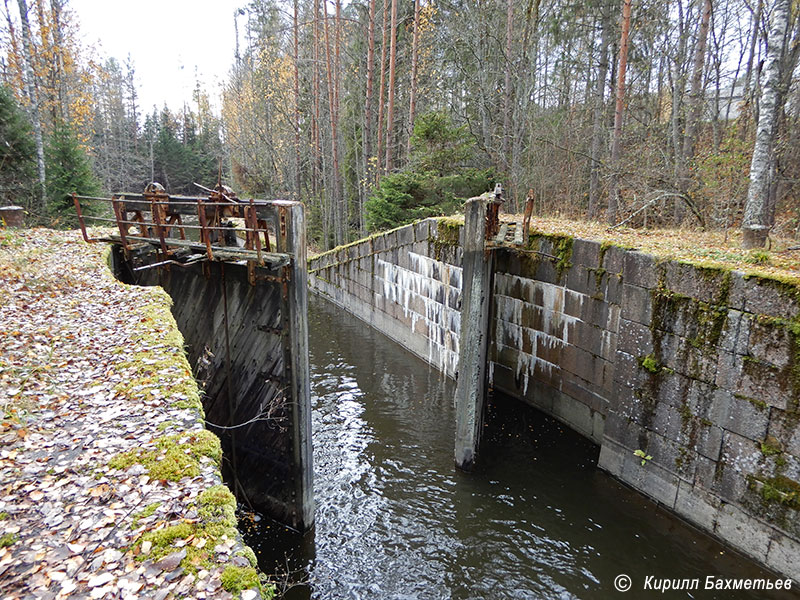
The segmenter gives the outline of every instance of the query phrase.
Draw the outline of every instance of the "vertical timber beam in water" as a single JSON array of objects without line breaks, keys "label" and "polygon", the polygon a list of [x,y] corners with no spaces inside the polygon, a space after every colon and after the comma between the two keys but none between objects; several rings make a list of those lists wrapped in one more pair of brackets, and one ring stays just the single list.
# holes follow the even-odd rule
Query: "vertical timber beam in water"
[{"label": "vertical timber beam in water", "polygon": [[299,510],[299,524],[301,529],[309,529],[313,524],[314,519],[312,445],[310,391],[310,378],[308,358],[307,289],[307,265],[306,228],[303,203],[275,201],[279,212],[277,235],[278,251],[293,255],[288,290],[288,324],[291,332],[288,371],[291,378],[292,395],[296,403],[293,413],[292,428],[293,452],[294,456],[296,505]]},{"label": "vertical timber beam in water", "polygon": [[455,396],[456,418],[455,461],[457,467],[468,471],[474,466],[480,442],[487,385],[487,364],[488,330],[491,303],[493,264],[493,253],[486,247],[488,199],[482,197],[469,200],[465,206],[465,222],[463,234],[463,282],[459,363]]}]

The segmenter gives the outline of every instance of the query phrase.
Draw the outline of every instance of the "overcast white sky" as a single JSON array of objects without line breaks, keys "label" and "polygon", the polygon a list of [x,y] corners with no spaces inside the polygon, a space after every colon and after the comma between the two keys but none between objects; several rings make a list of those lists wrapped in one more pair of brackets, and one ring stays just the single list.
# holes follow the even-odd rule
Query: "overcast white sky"
[{"label": "overcast white sky", "polygon": [[122,65],[129,54],[133,60],[140,92],[139,107],[145,113],[150,113],[154,105],[160,108],[166,103],[171,109],[180,109],[184,102],[190,102],[195,83],[195,68],[202,84],[216,103],[218,92],[233,62],[235,43],[234,10],[246,4],[246,0],[213,0],[209,1],[173,0],[138,0],[134,2],[99,0],[70,0],[68,4],[77,16],[84,43],[98,47],[101,56],[115,57]]}]

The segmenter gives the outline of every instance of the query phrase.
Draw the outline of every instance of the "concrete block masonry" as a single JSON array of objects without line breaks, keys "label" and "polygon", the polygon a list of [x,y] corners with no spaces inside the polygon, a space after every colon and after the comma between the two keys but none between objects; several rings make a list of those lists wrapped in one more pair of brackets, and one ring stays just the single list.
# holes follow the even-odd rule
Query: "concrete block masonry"
[{"label": "concrete block masonry", "polygon": [[309,262],[309,288],[368,323],[450,377],[456,376],[460,348],[462,267],[456,260],[456,250],[462,225],[458,220],[430,219],[360,241],[312,258]]},{"label": "concrete block masonry", "polygon": [[[800,292],[794,285],[738,272],[659,259],[637,251],[558,236],[534,234],[520,247],[493,247],[493,261],[488,334],[488,380],[493,387],[532,404],[600,445],[599,467],[713,535],[783,575],[797,579],[800,552]],[[371,324],[452,377],[465,372],[465,359],[475,367],[478,355],[465,358],[465,348],[475,349],[481,326],[466,328],[468,304],[461,296],[462,282],[472,270],[465,267],[474,233],[465,237],[462,225],[449,219],[430,219],[310,260],[310,287]],[[368,247],[371,258],[368,271],[353,279],[349,264]],[[474,371],[469,390],[477,391],[480,379]],[[644,460],[633,453],[639,449],[652,458]],[[464,464],[475,457],[461,454]]]}]

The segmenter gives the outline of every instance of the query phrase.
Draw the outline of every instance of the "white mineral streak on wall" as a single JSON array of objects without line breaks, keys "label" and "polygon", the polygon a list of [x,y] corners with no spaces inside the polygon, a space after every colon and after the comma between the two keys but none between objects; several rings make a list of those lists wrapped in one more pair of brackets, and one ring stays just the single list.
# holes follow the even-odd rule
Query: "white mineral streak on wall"
[{"label": "white mineral streak on wall", "polygon": [[418,322],[423,321],[428,342],[428,361],[444,372],[455,373],[458,366],[460,330],[460,301],[462,272],[461,268],[412,252],[408,252],[412,268],[408,269],[377,258],[376,280],[382,287],[384,297],[402,308],[405,317],[411,319],[410,330],[414,331]]},{"label": "white mineral streak on wall", "polygon": [[[569,342],[569,329],[580,319],[564,313],[565,292],[570,292],[562,286],[533,280],[503,273],[497,273],[495,279],[496,319],[496,334],[495,338],[498,354],[505,348],[510,348],[516,351],[516,363],[515,368],[517,380],[522,380],[523,394],[527,393],[529,378],[533,376],[537,367],[549,377],[554,369],[560,369],[558,365],[538,356],[540,349],[548,351],[558,350]],[[542,320],[541,330],[522,327],[522,314],[527,304],[528,310],[541,310]],[[530,353],[523,351],[525,335],[530,337],[531,347]],[[522,298],[512,297],[508,295],[518,285]],[[493,366],[490,364],[490,381],[493,381]]]}]

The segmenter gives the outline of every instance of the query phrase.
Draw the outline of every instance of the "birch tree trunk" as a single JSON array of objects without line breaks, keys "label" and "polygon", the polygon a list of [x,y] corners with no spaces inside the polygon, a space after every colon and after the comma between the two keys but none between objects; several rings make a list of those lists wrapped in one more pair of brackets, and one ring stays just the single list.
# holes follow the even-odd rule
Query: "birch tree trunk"
[{"label": "birch tree trunk", "polygon": [[764,247],[770,226],[767,209],[771,179],[771,166],[774,159],[774,146],[781,93],[781,65],[785,47],[785,37],[789,20],[789,0],[776,0],[772,12],[772,22],[768,37],[768,48],[764,71],[766,75],[760,98],[760,110],[750,172],[750,181],[742,225],[743,245],[745,249]]}]

